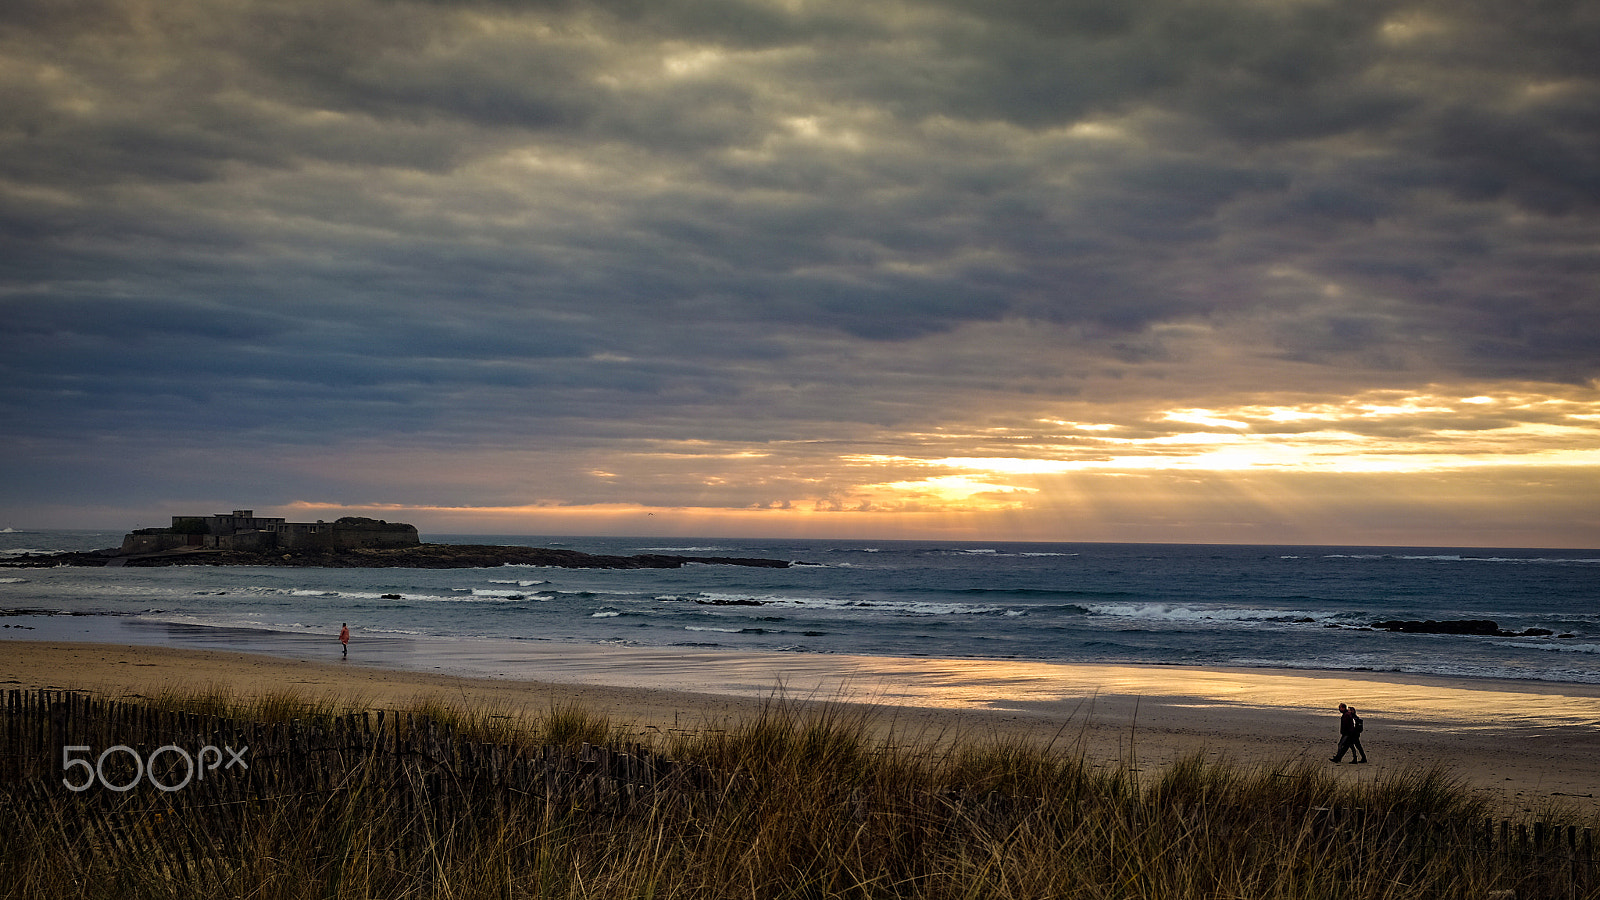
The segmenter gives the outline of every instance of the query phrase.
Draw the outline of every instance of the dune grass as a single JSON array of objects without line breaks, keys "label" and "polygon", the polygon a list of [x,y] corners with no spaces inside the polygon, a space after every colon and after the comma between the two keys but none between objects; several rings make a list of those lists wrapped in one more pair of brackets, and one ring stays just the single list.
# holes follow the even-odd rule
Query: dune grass
[{"label": "dune grass", "polygon": [[[49,824],[13,828],[0,848],[0,897],[463,898],[585,898],[715,900],[850,898],[1009,900],[1024,898],[1341,898],[1483,898],[1493,889],[1517,889],[1517,896],[1600,897],[1592,882],[1484,849],[1456,826],[1480,825],[1490,812],[1482,799],[1442,770],[1407,771],[1358,783],[1341,782],[1320,765],[1241,766],[1196,755],[1154,773],[1127,764],[1096,767],[1076,749],[1056,743],[975,739],[931,746],[895,734],[868,708],[774,701],[760,715],[731,727],[661,735],[649,750],[717,774],[712,784],[691,795],[666,794],[625,816],[535,801],[491,805],[434,828],[427,847],[399,852],[388,817],[401,814],[378,782],[354,772],[348,792],[256,810],[206,864],[182,871],[161,859],[85,853]],[[535,715],[463,708],[429,698],[402,713],[449,723],[458,737],[520,748],[617,741],[627,730],[577,707],[556,707]],[[344,702],[275,694],[243,698],[214,691],[149,698],[166,708],[266,721],[317,721],[358,708]]]}]

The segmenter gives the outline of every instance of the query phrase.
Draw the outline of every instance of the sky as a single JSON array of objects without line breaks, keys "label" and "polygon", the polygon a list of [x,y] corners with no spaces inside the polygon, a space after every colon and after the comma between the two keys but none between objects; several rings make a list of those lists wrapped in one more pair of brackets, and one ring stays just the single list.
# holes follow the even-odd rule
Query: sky
[{"label": "sky", "polygon": [[429,532],[1600,548],[1600,4],[1554,0],[1147,0],[6,0],[0,22],[0,528],[129,528],[242,508],[302,521],[356,514],[410,522]]}]

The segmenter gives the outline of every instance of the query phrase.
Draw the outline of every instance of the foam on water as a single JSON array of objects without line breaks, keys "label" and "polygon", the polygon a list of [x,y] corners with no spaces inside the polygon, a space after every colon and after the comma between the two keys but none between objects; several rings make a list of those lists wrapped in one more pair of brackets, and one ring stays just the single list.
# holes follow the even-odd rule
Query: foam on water
[{"label": "foam on water", "polygon": [[[1348,671],[1367,670],[1600,682],[1600,613],[1594,606],[1596,552],[1473,550],[1450,548],[1310,548],[1129,545],[807,541],[684,539],[667,548],[656,540],[466,536],[458,542],[563,545],[591,553],[690,552],[806,561],[823,565],[777,569],[708,565],[656,570],[480,569],[440,570],[213,567],[0,569],[0,609],[39,609],[110,616],[152,628],[266,628],[316,641],[348,621],[357,634],[411,635],[442,646],[461,640],[533,641],[644,647],[680,646],[686,633],[719,650],[906,658],[986,658],[1114,664],[1256,665]],[[1504,631],[1551,628],[1552,636],[1484,637],[1394,633],[1366,627],[1387,619],[1494,619]],[[114,545],[121,536],[51,538],[46,534],[0,536],[0,548],[89,549]]]}]

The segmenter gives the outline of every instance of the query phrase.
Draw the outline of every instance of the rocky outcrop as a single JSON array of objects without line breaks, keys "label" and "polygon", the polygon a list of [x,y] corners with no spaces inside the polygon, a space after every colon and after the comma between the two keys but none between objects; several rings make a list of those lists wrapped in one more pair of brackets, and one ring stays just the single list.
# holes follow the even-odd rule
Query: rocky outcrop
[{"label": "rocky outcrop", "polygon": [[1547,636],[1554,633],[1548,629],[1530,628],[1520,632],[1504,631],[1492,620],[1450,620],[1440,621],[1391,620],[1372,623],[1370,627],[1374,629],[1407,633],[1510,637]]},{"label": "rocky outcrop", "polygon": [[406,547],[311,548],[284,550],[181,550],[141,555],[122,555],[113,550],[78,553],[21,556],[2,564],[21,567],[58,565],[149,567],[183,565],[304,567],[343,568],[472,568],[511,565],[615,569],[677,568],[687,564],[731,565],[787,569],[789,561],[765,558],[683,556],[652,554],[628,556],[594,555],[571,550],[515,546],[481,545],[420,544]]}]

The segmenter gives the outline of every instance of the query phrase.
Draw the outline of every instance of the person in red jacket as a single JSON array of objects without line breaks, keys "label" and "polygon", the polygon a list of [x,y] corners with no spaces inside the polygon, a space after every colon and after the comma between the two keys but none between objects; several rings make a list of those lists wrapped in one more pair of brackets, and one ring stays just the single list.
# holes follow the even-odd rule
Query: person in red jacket
[{"label": "person in red jacket", "polygon": [[340,634],[339,639],[342,646],[342,656],[348,657],[348,647],[350,635],[347,623],[343,623]]}]

